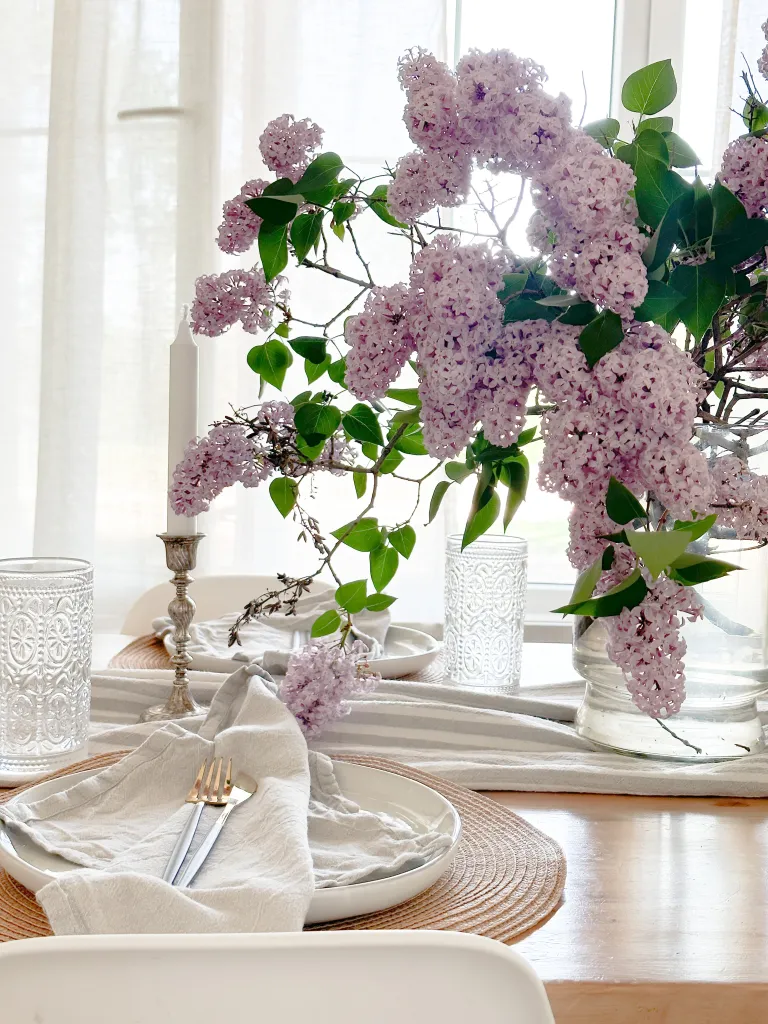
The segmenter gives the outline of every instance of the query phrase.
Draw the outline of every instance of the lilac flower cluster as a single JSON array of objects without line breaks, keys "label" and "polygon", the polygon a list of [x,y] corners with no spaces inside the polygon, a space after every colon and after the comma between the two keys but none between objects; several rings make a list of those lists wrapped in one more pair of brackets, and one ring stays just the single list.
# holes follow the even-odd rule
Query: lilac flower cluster
[{"label": "lilac flower cluster", "polygon": [[315,639],[291,658],[278,695],[296,718],[306,737],[313,737],[328,725],[349,713],[348,697],[373,690],[380,681],[380,675],[370,671],[366,659],[367,651],[362,641],[356,641],[347,649]]},{"label": "lilac flower cluster", "polygon": [[[757,61],[757,66],[760,73],[764,78],[768,80],[768,45],[766,45]],[[763,33],[768,41],[768,20],[760,27]]]},{"label": "lilac flower cluster", "polygon": [[169,497],[172,508],[177,515],[195,516],[209,509],[211,501],[229,487],[238,482],[247,487],[256,487],[271,474],[272,468],[262,451],[243,426],[234,424],[216,424],[204,438],[192,440],[187,446],[182,462],[175,468]]},{"label": "lilac flower cluster", "polygon": [[419,148],[399,161],[388,198],[393,215],[410,223],[436,206],[451,207],[464,201],[468,192],[473,161],[492,170],[529,174],[551,162],[570,134],[570,101],[562,94],[555,99],[541,89],[545,75],[540,67],[505,50],[486,52],[472,51],[460,61],[454,75],[446,65],[424,50],[411,51],[400,63],[400,81],[407,97],[404,119],[411,138]]},{"label": "lilac flower cluster", "polygon": [[246,200],[260,196],[269,183],[261,179],[255,179],[245,183],[237,197],[225,202],[223,206],[223,219],[218,230],[217,244],[222,251],[229,254],[238,254],[248,251],[258,236],[261,220],[246,204]]},{"label": "lilac flower cluster", "polygon": [[285,278],[277,278],[268,284],[262,269],[255,267],[249,271],[235,269],[216,275],[202,275],[195,283],[195,298],[191,308],[192,330],[196,333],[212,337],[219,336],[239,321],[246,332],[253,333],[271,328],[273,311],[277,302],[286,302],[289,294],[282,287]]},{"label": "lilac flower cluster", "polygon": [[662,576],[651,584],[644,600],[636,608],[624,609],[619,615],[605,618],[609,638],[607,648],[609,656],[622,670],[634,703],[642,711],[654,718],[667,718],[678,713],[685,698],[684,658],[687,644],[679,632],[685,619],[692,621],[702,615],[702,604],[694,590]]},{"label": "lilac flower cluster", "polygon": [[718,526],[733,529],[738,539],[768,542],[768,478],[754,473],[736,456],[729,455],[717,458],[711,468],[714,491],[712,511],[718,513]]},{"label": "lilac flower cluster", "polygon": [[279,177],[288,177],[295,183],[301,177],[313,158],[315,151],[322,145],[323,131],[318,125],[306,118],[298,121],[291,114],[284,114],[269,122],[259,140],[259,147],[265,165]]},{"label": "lilac flower cluster", "polygon": [[351,392],[370,398],[380,398],[392,383],[415,348],[415,343],[410,330],[410,296],[408,286],[398,284],[388,287],[378,287],[371,290],[365,302],[363,311],[348,322],[345,334],[347,342],[351,347],[347,357],[345,381]]},{"label": "lilac flower cluster", "polygon": [[746,136],[737,139],[730,143],[723,156],[722,166],[718,176],[721,182],[741,201],[750,217],[762,216],[768,208],[768,141],[764,138]]}]

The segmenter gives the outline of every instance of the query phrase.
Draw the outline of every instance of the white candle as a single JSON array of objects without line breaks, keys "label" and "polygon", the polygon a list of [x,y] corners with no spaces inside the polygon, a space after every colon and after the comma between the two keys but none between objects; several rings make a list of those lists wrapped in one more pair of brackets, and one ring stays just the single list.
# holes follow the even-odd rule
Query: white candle
[{"label": "white candle", "polygon": [[[198,423],[198,347],[188,325],[188,307],[184,306],[176,337],[170,347],[168,461],[168,481],[170,486],[175,468],[182,459],[187,445],[197,435]],[[194,535],[197,531],[196,518],[175,515],[168,502],[167,531],[168,535],[183,536]]]}]

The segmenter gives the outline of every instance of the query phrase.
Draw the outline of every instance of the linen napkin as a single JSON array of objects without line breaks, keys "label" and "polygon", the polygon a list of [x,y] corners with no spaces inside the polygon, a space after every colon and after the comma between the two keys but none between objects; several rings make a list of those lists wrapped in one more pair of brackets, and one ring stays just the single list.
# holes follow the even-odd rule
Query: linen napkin
[{"label": "linen napkin", "polygon": [[[317,617],[325,611],[336,607],[333,590],[304,594],[297,602],[295,615],[278,612],[256,618],[239,631],[240,645],[228,646],[230,630],[240,612],[228,613],[217,619],[204,622],[192,623],[189,630],[191,638],[187,650],[192,659],[191,668],[203,671],[231,671],[243,662],[260,664],[268,673],[284,674],[292,652],[308,642],[312,625]],[[390,613],[364,611],[352,617],[354,635],[366,645],[371,660],[381,657],[390,619]],[[156,637],[162,640],[170,656],[175,655],[174,628],[169,617],[159,617],[151,623]],[[323,639],[329,643],[337,642],[340,636],[337,632]]]},{"label": "linen napkin", "polygon": [[[156,730],[119,763],[62,792],[34,802],[22,794],[2,807],[0,815],[43,847],[85,869],[63,873],[37,894],[56,934],[273,931],[301,929],[315,886],[347,884],[397,872],[404,866],[417,866],[448,847],[451,838],[433,830],[420,833],[396,818],[363,811],[340,795],[331,761],[321,753],[309,753],[298,725],[255,666],[244,667],[231,675],[219,689],[204,722],[170,723]],[[190,809],[183,802],[201,761],[215,755],[233,758],[237,774],[248,774],[258,781],[258,792],[233,813],[208,860],[189,889],[174,888],[160,878]],[[199,842],[220,811],[205,807],[198,832]]]}]

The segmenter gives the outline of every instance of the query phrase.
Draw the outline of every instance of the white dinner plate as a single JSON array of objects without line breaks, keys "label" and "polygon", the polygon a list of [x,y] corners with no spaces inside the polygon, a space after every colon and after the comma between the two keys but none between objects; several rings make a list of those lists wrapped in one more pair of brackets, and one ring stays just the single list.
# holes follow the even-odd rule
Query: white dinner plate
[{"label": "white dinner plate", "polygon": [[[450,866],[454,859],[461,832],[461,820],[455,808],[441,795],[427,786],[387,771],[344,762],[334,762],[336,775],[343,794],[369,812],[385,812],[403,819],[420,832],[436,830],[450,836],[452,841],[448,849],[423,865],[388,878],[316,890],[306,920],[306,924],[317,924],[379,911],[402,903],[429,888]],[[51,880],[53,875],[77,869],[76,865],[39,847],[19,830],[0,821],[0,865],[12,877],[34,893]],[[70,787],[96,773],[100,769],[91,769],[41,783],[27,790],[27,798],[41,799]]]},{"label": "white dinner plate", "polygon": [[379,672],[384,679],[396,679],[422,670],[430,664],[441,650],[442,644],[431,635],[410,627],[393,625],[389,627],[384,645],[384,657],[370,661],[370,668],[374,671]]}]

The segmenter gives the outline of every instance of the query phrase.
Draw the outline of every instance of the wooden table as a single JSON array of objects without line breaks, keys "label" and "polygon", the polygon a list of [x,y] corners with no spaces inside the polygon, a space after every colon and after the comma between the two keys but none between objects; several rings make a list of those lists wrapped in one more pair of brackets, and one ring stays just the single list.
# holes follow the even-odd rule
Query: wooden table
[{"label": "wooden table", "polygon": [[558,1024],[627,1024],[641,1021],[662,1024],[719,1024],[768,1022],[768,799],[755,800],[523,793],[489,793],[557,840],[565,851],[569,871],[564,903],[545,924],[515,945],[544,979]]}]

